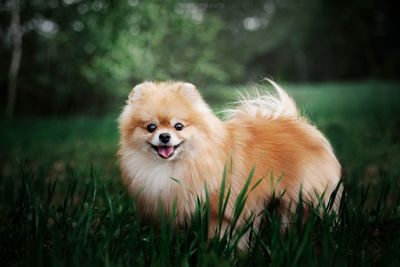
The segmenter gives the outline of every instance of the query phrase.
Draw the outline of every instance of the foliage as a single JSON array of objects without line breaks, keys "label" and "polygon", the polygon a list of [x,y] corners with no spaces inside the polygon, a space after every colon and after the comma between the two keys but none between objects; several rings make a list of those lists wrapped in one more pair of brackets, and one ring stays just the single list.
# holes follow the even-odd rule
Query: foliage
[{"label": "foliage", "polygon": [[[227,1],[193,1],[171,0],[167,1],[111,0],[21,0],[21,16],[23,32],[23,51],[18,83],[17,105],[16,109],[19,114],[47,114],[60,115],[76,113],[104,114],[136,84],[144,80],[180,79],[189,81],[201,86],[213,84],[255,81],[266,75],[277,79],[311,81],[370,78],[398,79],[400,56],[397,48],[400,44],[396,27],[399,23],[394,1],[390,0],[382,1],[371,0],[365,1],[338,2],[303,0],[299,1],[260,0],[245,2],[237,0]],[[10,17],[10,0],[0,3],[0,43],[1,70],[8,70],[11,58]],[[6,89],[8,82],[7,71],[1,71],[0,76],[0,86]],[[0,106],[5,107],[6,91],[1,90]]]},{"label": "foliage", "polygon": [[[101,0],[87,1],[27,1],[22,4],[22,22],[27,31],[24,36],[24,49],[20,81],[19,112],[27,112],[32,110],[36,113],[67,113],[84,111],[94,113],[104,113],[116,99],[120,100],[137,83],[147,79],[183,79],[195,82],[226,82],[229,76],[221,69],[218,53],[213,44],[221,27],[220,19],[210,14],[202,23],[195,20],[190,12],[177,1],[169,1],[161,6],[154,3],[143,4],[138,1],[121,1]],[[6,70],[8,65],[7,47],[3,51],[6,60],[1,65]],[[1,75],[0,80],[2,85],[7,83],[6,76]],[[5,33],[8,28],[4,26]]]}]

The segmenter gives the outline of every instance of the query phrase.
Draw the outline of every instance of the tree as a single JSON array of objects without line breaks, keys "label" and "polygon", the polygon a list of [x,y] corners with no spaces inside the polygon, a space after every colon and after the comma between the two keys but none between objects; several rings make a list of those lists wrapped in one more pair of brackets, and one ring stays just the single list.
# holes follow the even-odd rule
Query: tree
[{"label": "tree", "polygon": [[21,59],[22,53],[22,32],[20,18],[20,0],[11,0],[11,13],[12,11],[10,31],[12,36],[12,57],[9,72],[8,97],[7,96],[6,117],[13,117],[15,110],[15,105],[17,93],[17,88],[18,74],[20,66]]}]

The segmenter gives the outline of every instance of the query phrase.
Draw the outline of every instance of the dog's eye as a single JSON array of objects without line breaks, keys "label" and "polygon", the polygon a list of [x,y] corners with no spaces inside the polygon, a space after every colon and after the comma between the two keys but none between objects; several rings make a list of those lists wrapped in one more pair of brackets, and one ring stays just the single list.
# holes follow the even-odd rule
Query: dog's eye
[{"label": "dog's eye", "polygon": [[182,123],[176,123],[174,126],[177,131],[181,131],[184,127]]},{"label": "dog's eye", "polygon": [[153,132],[156,130],[157,126],[155,124],[151,123],[152,124],[148,124],[146,128],[148,132],[152,133]]}]

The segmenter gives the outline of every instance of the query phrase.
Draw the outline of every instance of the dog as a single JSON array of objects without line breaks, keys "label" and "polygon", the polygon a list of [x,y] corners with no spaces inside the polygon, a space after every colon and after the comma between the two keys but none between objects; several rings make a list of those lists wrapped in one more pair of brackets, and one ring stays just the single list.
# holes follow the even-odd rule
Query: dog
[{"label": "dog", "polygon": [[[281,195],[280,208],[283,223],[288,223],[301,194],[303,201],[316,206],[320,204],[327,205],[330,197],[337,187],[341,176],[341,167],[330,144],[323,134],[305,118],[301,116],[292,98],[273,81],[268,80],[275,89],[275,93],[264,91],[253,97],[244,97],[238,101],[236,108],[227,110],[225,120],[219,119],[211,110],[193,84],[184,82],[145,82],[135,86],[131,92],[119,118],[120,142],[119,156],[121,173],[124,183],[137,201],[141,214],[156,221],[161,202],[165,215],[176,211],[176,224],[182,224],[192,216],[196,208],[198,198],[204,200],[206,194],[209,194],[210,210],[209,237],[213,236],[221,220],[223,228],[227,228],[234,212],[234,202],[242,190],[251,172],[253,173],[246,200],[238,225],[242,225],[245,219],[264,210],[266,204],[276,195]],[[230,187],[230,195],[223,218],[219,218],[218,206],[223,174],[226,169],[226,188]],[[337,212],[340,192],[335,197],[332,210]]]}]

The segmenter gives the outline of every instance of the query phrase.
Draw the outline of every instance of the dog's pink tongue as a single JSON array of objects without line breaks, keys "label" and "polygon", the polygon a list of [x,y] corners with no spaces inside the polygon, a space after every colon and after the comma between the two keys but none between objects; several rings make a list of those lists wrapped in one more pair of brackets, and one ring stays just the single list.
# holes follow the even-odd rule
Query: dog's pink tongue
[{"label": "dog's pink tongue", "polygon": [[159,146],[158,149],[158,154],[165,158],[167,158],[171,156],[171,155],[174,151],[173,147],[171,146]]}]

